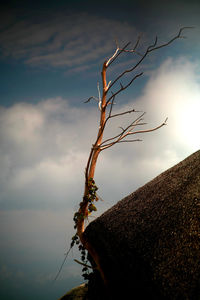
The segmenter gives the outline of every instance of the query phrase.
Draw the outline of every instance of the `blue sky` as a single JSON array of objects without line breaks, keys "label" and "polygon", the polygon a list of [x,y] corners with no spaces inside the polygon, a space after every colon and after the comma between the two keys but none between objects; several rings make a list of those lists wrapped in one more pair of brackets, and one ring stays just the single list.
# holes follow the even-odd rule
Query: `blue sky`
[{"label": "blue sky", "polygon": [[[119,145],[102,153],[98,163],[95,179],[99,189],[99,193],[104,200],[97,205],[99,214],[146,182],[200,148],[199,133],[200,81],[200,29],[199,25],[200,6],[199,1],[126,1],[103,1],[99,2],[89,1],[8,1],[1,5],[0,16],[0,185],[0,236],[1,244],[0,267],[0,297],[5,300],[26,299],[28,294],[29,299],[57,299],[72,287],[82,282],[81,269],[73,260],[79,254],[75,251],[70,255],[61,275],[53,285],[52,281],[68,248],[73,230],[72,218],[82,196],[84,180],[84,171],[90,146],[94,141],[98,124],[98,109],[96,103],[83,104],[89,97],[98,95],[97,82],[101,82],[100,74],[103,61],[112,56],[115,50],[115,38],[122,45],[130,40],[133,44],[141,34],[140,52],[152,43],[157,35],[159,44],[168,41],[184,26],[195,26],[195,29],[185,30],[186,39],[179,39],[169,46],[151,54],[140,67],[138,72],[144,71],[144,75],[140,78],[125,92],[116,99],[115,111],[120,112],[131,107],[147,112],[145,118],[149,128],[155,127],[168,117],[168,125],[156,132],[141,137],[144,142],[131,144]],[[138,58],[127,52],[112,66],[108,73],[109,80],[113,80],[120,72],[134,64]],[[109,136],[115,134],[129,119],[113,120],[105,135]]]}]

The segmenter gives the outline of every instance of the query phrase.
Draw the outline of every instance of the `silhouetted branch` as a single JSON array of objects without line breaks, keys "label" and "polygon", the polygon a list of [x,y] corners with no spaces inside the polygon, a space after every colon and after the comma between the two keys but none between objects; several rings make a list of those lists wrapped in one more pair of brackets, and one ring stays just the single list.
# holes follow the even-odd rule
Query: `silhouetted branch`
[{"label": "silhouetted branch", "polygon": [[[112,140],[116,139],[120,140],[121,138],[127,130],[128,130],[132,127],[134,127],[140,124],[138,123],[143,120],[142,117],[143,117],[145,113],[144,113],[137,118],[130,124],[124,129],[121,127],[120,127],[122,130],[122,132],[113,137],[109,138],[105,140],[99,145],[101,150],[103,150],[102,148],[102,144],[103,145],[108,142]],[[107,120],[110,119],[108,116]],[[123,114],[127,113],[125,112],[123,113],[121,114]],[[133,109],[132,112],[134,111]]]},{"label": "silhouetted branch", "polygon": [[[110,111],[108,117],[106,119],[101,131],[100,130],[100,134],[102,134],[105,128],[107,123],[111,118],[118,117],[123,115],[128,114],[135,112],[139,112],[141,111],[137,111],[134,109],[120,113],[114,115],[110,114],[112,113],[112,110],[114,99],[113,97],[111,104]],[[119,137],[121,133],[116,136],[103,142],[99,145],[98,146],[99,147],[104,143],[108,141],[109,140]],[[93,146],[93,148],[97,148],[97,141],[96,142]],[[136,122],[139,118],[141,122],[141,120],[142,120],[140,115],[140,117],[133,122]],[[147,123],[139,123],[141,124],[136,124],[139,125],[144,125]],[[130,127],[128,126],[125,130],[127,130]],[[122,127],[118,127],[121,128],[124,132],[124,129]],[[98,141],[99,136],[98,135],[97,139]],[[142,114],[142,115],[143,116],[145,113]]]},{"label": "silhouetted branch", "polygon": [[146,50],[139,61],[131,68],[124,71],[111,83],[108,89],[109,91],[115,83],[127,73],[129,73],[135,70],[142,62],[150,52],[154,51],[167,46],[173,42],[177,39],[182,38],[186,38],[183,36],[181,36],[181,33],[186,29],[190,29],[194,27],[184,27],[179,30],[178,34],[166,43],[162,44],[161,45],[156,47],[158,40],[157,35],[156,37],[153,45],[148,46]]},{"label": "silhouetted branch", "polygon": [[133,50],[136,50],[137,46],[138,47],[141,37],[141,35],[139,35],[134,47]]},{"label": "silhouetted branch", "polygon": [[[111,94],[113,95],[107,100],[107,104],[111,101],[113,97],[114,97],[121,92],[129,87],[133,82],[134,81],[139,77],[143,75],[143,72],[140,73],[136,75],[131,79],[127,85],[123,86],[121,82],[120,84],[121,88],[116,92]],[[111,88],[112,83],[110,86]]]},{"label": "silhouetted branch", "polygon": [[112,118],[120,116],[127,114],[129,114],[133,112],[136,112],[135,109],[134,109],[120,113],[109,116],[109,118]]},{"label": "silhouetted branch", "polygon": [[129,42],[122,48],[119,47],[117,40],[115,40],[116,46],[116,50],[111,58],[108,59],[106,65],[108,67],[114,62],[119,55],[123,52],[136,53],[138,55],[142,56],[142,54],[137,51],[136,50],[137,46],[138,47],[139,42],[141,38],[141,35],[139,35],[134,47],[132,48],[134,49],[128,49],[130,50],[125,49],[132,43],[130,42]]},{"label": "silhouetted branch", "polygon": [[[112,101],[109,103],[108,104],[112,105],[110,106],[109,117],[111,117],[111,115],[114,103],[115,96],[113,96]],[[106,121],[107,123],[107,118]]]},{"label": "silhouetted branch", "polygon": [[84,103],[88,103],[89,102],[93,99],[94,100],[99,101],[99,99],[93,96],[91,96],[88,100],[84,101]]},{"label": "silhouetted branch", "polygon": [[[147,133],[155,131],[167,124],[166,123],[167,119],[162,124],[154,128],[150,129],[136,131],[132,131],[133,129],[129,130],[131,131],[126,132],[127,130],[128,129],[124,129],[121,134],[112,138],[108,139],[102,143],[100,149],[102,151],[113,146],[114,145],[123,142],[127,142],[142,141],[140,140],[124,140],[124,138],[130,135],[140,134],[143,133]],[[127,127],[127,128],[134,127],[141,124],[132,124]],[[116,140],[110,143],[106,144],[102,147],[102,144],[103,144],[111,140],[114,139]]]},{"label": "silhouetted branch", "polygon": [[143,140],[140,139],[137,139],[133,140],[122,140],[117,143],[120,143],[133,142],[139,142]]},{"label": "silhouetted branch", "polygon": [[[195,27],[182,27],[179,31],[177,35],[169,41],[166,43],[162,44],[159,46],[155,47],[157,43],[157,36],[154,44],[154,45],[148,47],[147,52],[148,50],[148,53],[161,48],[165,47],[169,45],[174,41],[177,39],[182,38],[186,38],[185,36],[181,36],[182,31],[186,29],[191,29]],[[151,48],[153,49],[150,49]]]}]

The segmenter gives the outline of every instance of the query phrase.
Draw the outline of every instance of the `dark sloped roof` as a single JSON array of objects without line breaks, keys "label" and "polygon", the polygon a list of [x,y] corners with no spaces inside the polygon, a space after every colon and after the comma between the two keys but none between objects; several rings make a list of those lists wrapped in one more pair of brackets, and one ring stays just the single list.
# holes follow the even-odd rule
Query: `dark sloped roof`
[{"label": "dark sloped roof", "polygon": [[163,173],[119,202],[94,221],[89,224],[85,232],[87,238],[99,254],[101,260],[101,264],[107,278],[111,290],[116,292],[116,295],[123,295],[125,291],[140,296],[132,299],[141,299],[141,297],[151,297],[155,299],[200,299],[200,150],[181,162]]}]

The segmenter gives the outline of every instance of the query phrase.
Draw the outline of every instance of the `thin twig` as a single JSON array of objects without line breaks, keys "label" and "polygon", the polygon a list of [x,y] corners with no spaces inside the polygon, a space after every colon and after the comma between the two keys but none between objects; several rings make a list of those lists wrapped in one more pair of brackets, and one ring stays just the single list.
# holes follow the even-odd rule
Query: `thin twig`
[{"label": "thin twig", "polygon": [[142,54],[137,51],[133,49],[125,50],[120,49],[118,49],[123,51],[121,52],[134,53],[135,53],[140,56],[143,56],[143,54]]},{"label": "thin twig", "polygon": [[133,49],[136,50],[136,48],[137,48],[141,38],[141,35],[139,35],[135,45]]},{"label": "thin twig", "polygon": [[84,263],[83,263],[76,259],[74,259],[75,262],[85,267],[93,269],[92,268],[92,267]]},{"label": "thin twig", "polygon": [[[109,113],[109,117],[108,118],[111,118],[112,111],[115,97],[115,95],[112,99],[112,100],[110,104],[111,104]],[[106,123],[107,121],[107,120],[106,118]]]},{"label": "thin twig", "polygon": [[[113,138],[108,139],[101,144],[100,146],[101,151],[106,149],[120,142],[126,137],[130,135],[145,133],[151,132],[157,130],[165,125],[166,125],[167,119],[169,118],[166,118],[164,122],[160,125],[154,128],[145,130],[133,131],[132,131],[134,127],[138,125],[136,121],[136,124],[134,124],[135,121],[122,131],[122,133],[117,136],[116,136]],[[116,140],[112,142],[107,144],[102,147],[102,144],[104,144],[109,141],[114,140],[112,139],[116,139]],[[126,131],[130,128],[131,128],[128,132]],[[139,119],[138,121],[142,120],[138,118]]]},{"label": "thin twig", "polygon": [[[107,101],[107,104],[111,101],[113,97],[114,97],[121,92],[129,87],[133,82],[134,81],[139,77],[143,75],[143,72],[140,73],[136,75],[131,79],[127,85],[123,86],[122,83],[120,86],[122,87],[116,92],[111,94],[113,95],[111,96],[110,97]],[[110,88],[112,85],[111,83]]]},{"label": "thin twig", "polygon": [[95,98],[97,97],[91,96],[88,100],[84,101],[84,103],[88,103],[89,102],[93,99],[97,101],[99,101],[99,99]]},{"label": "thin twig", "polygon": [[100,144],[100,148],[102,148],[101,146],[109,141],[113,140],[114,139],[120,138],[127,130],[134,126],[137,126],[137,122],[138,123],[142,120],[142,116],[143,117],[145,113],[144,113],[141,115],[130,124],[124,129],[121,127],[122,128],[122,132],[115,136],[111,138],[109,138],[105,140]]},{"label": "thin twig", "polygon": [[[168,42],[156,47],[155,47],[157,43],[157,41],[155,41],[155,45],[151,46],[148,47],[148,52],[149,52],[162,48],[167,46],[177,39],[180,38],[185,38],[185,36],[181,36],[182,31],[186,29],[192,29],[195,27],[182,27],[179,31],[177,35],[169,41]],[[151,49],[149,48],[153,47],[155,48]]]},{"label": "thin twig", "polygon": [[182,31],[186,29],[190,29],[195,27],[183,27],[179,30],[178,34],[169,41],[168,42],[156,47],[157,41],[158,41],[157,37],[156,37],[153,45],[148,46],[146,50],[141,58],[133,67],[122,72],[110,85],[108,90],[111,89],[114,84],[127,73],[134,71],[142,62],[149,53],[153,51],[167,46],[177,39],[182,38],[184,37],[182,36],[181,35]]},{"label": "thin twig", "polygon": [[115,52],[111,58],[107,60],[106,65],[106,67],[109,67],[116,59],[130,44],[130,42],[129,42],[120,50],[119,50],[118,46]]},{"label": "thin twig", "polygon": [[54,281],[56,281],[60,274],[65,263],[69,253],[71,251],[72,247],[70,247],[67,253],[66,253],[62,263],[59,269],[57,274],[56,275],[54,279]]},{"label": "thin twig", "polygon": [[117,143],[133,142],[137,142],[135,141],[140,142],[143,140],[139,139],[134,139],[136,140],[122,140]]},{"label": "thin twig", "polygon": [[110,116],[110,118],[112,118],[120,116],[127,114],[129,114],[137,111],[134,110],[136,109],[132,109],[132,110],[127,111],[113,115]]}]

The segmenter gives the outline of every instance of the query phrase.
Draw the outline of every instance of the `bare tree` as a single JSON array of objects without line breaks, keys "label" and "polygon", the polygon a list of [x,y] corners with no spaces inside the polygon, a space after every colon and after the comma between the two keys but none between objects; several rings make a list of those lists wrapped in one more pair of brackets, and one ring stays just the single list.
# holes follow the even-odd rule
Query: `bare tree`
[{"label": "bare tree", "polygon": [[[85,171],[85,186],[83,198],[80,204],[79,210],[75,213],[74,218],[76,233],[72,239],[71,248],[75,243],[80,244],[78,248],[82,251],[87,250],[93,259],[104,280],[105,280],[99,261],[98,255],[85,238],[84,233],[84,223],[90,213],[96,209],[94,202],[98,200],[98,197],[96,193],[97,189],[94,179],[96,164],[100,153],[105,150],[119,143],[126,143],[140,141],[140,139],[134,137],[134,135],[151,132],[157,130],[165,125],[166,125],[167,119],[156,127],[142,130],[137,128],[146,124],[143,121],[144,112],[134,119],[124,128],[120,127],[121,128],[120,132],[116,135],[106,139],[103,139],[105,130],[108,122],[115,118],[118,118],[128,114],[132,114],[137,111],[133,109],[114,114],[113,111],[113,107],[116,96],[129,87],[134,82],[143,75],[143,72],[135,74],[135,72],[148,55],[152,52],[160,49],[169,45],[179,38],[185,38],[181,35],[184,29],[192,27],[182,27],[179,31],[172,39],[165,43],[158,45],[158,38],[156,37],[152,45],[150,45],[141,53],[138,49],[141,37],[139,36],[134,46],[130,49],[128,48],[131,43],[129,42],[124,46],[121,49],[116,41],[116,49],[113,55],[104,62],[103,65],[101,74],[102,78],[102,96],[100,96],[100,89],[98,84],[99,98],[91,97],[84,103],[87,103],[93,100],[97,101],[100,115],[100,121],[97,136],[95,141],[91,148],[88,159]],[[129,53],[138,57],[137,62],[132,66],[121,73],[112,81],[107,82],[107,71],[116,60],[125,53]],[[125,85],[121,82],[129,73],[132,77]],[[115,88],[118,87],[114,93],[111,88]],[[88,266],[83,263],[84,268]]]}]

